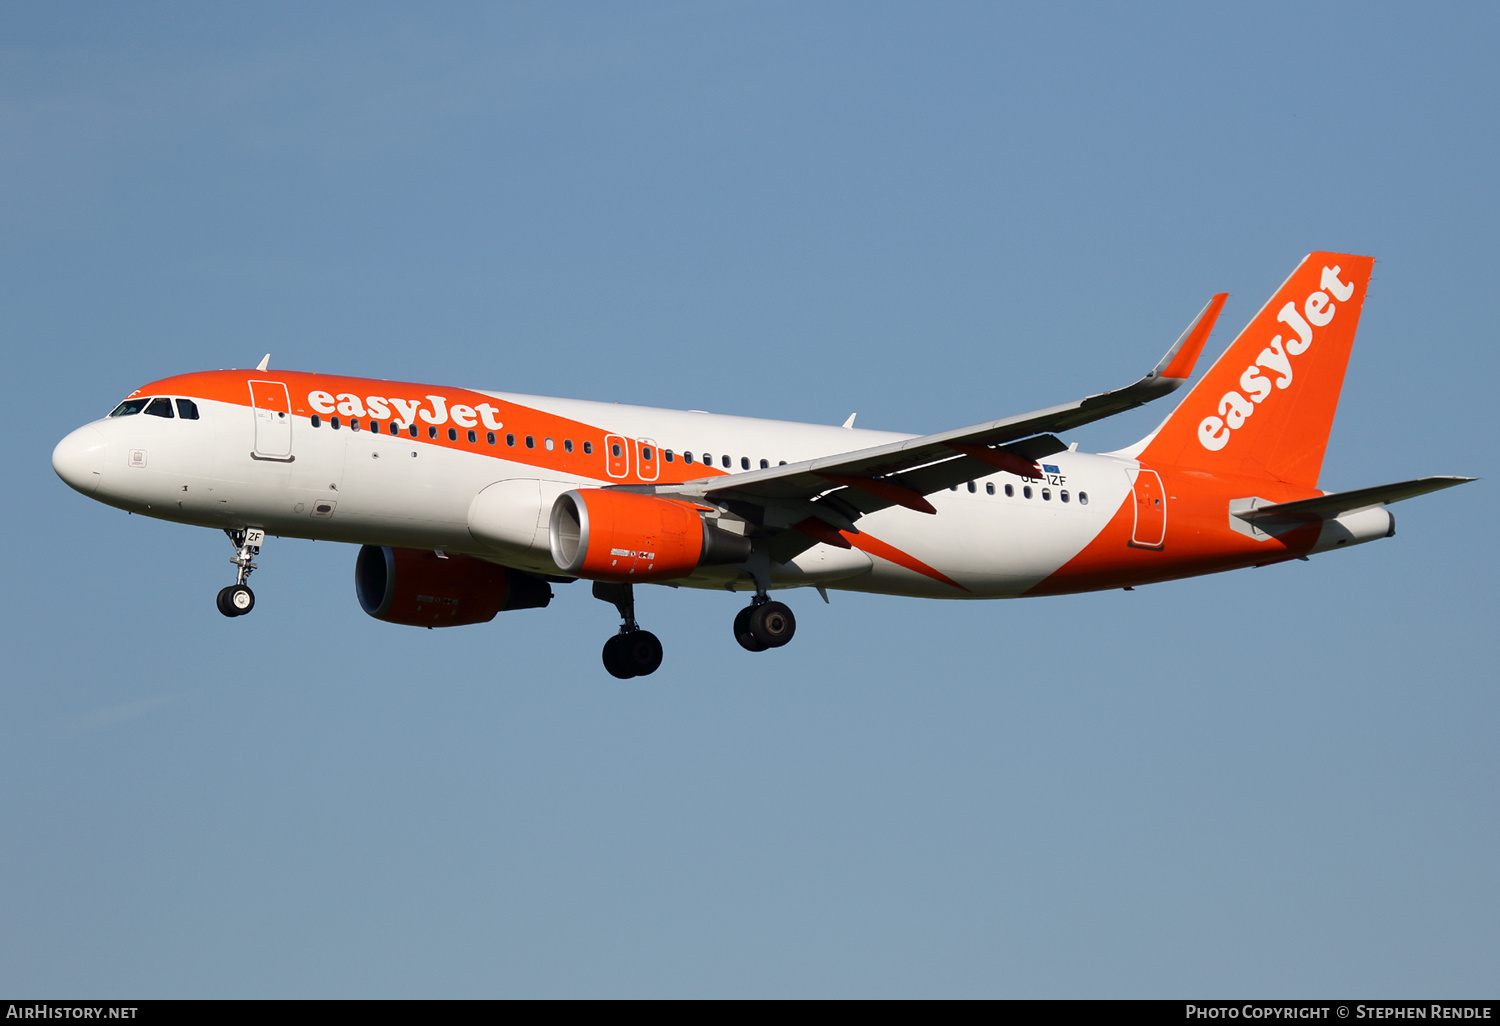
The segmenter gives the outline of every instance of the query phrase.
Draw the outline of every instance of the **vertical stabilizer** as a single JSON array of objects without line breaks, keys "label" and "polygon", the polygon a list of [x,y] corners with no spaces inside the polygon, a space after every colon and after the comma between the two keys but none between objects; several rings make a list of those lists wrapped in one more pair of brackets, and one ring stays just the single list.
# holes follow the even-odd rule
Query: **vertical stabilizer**
[{"label": "vertical stabilizer", "polygon": [[1139,456],[1143,461],[1222,473],[1264,477],[1310,487],[1316,485],[1374,261],[1371,257],[1316,252],[1305,259],[1149,440]]}]

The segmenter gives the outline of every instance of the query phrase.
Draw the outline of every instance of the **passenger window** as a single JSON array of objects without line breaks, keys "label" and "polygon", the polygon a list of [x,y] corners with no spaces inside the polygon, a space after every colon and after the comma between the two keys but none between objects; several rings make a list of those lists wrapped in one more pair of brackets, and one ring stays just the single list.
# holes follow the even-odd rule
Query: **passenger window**
[{"label": "passenger window", "polygon": [[1080,492],[1078,496],[1079,504],[1082,505],[1087,505],[1089,500],[1086,492]]},{"label": "passenger window", "polygon": [[1031,499],[1033,494],[1031,486],[1028,485],[1023,487],[1023,497],[1027,499]]},{"label": "passenger window", "polygon": [[349,425],[351,431],[358,432],[361,426],[360,421],[357,419],[351,418]]},{"label": "passenger window", "polygon": [[379,434],[381,430],[381,426],[379,422],[372,419],[369,423],[370,431],[374,433]]},{"label": "passenger window", "polygon": [[969,481],[967,484],[967,489],[971,494],[976,492],[977,488],[975,481]]},{"label": "passenger window", "polygon": [[653,461],[653,450],[649,447],[642,447],[641,452],[641,457],[643,461]]},{"label": "passenger window", "polygon": [[477,432],[474,430],[469,430],[467,433],[468,442],[472,444],[477,442]]},{"label": "passenger window", "polygon": [[683,456],[684,463],[690,465],[695,461],[691,451],[684,451]]},{"label": "passenger window", "polygon": [[154,398],[143,412],[148,415],[169,419],[173,417],[172,407],[170,399],[166,398]]},{"label": "passenger window", "polygon": [[726,454],[721,456],[722,465],[726,470],[732,467],[732,460],[730,456]]},{"label": "passenger window", "polygon": [[389,433],[394,436],[399,435],[401,429],[399,424],[393,421],[389,426]]},{"label": "passenger window", "polygon": [[1063,503],[1068,503],[1070,500],[1070,493],[1066,490],[1062,490],[1060,493],[1060,498]]},{"label": "passenger window", "polygon": [[759,462],[760,469],[768,469],[770,465],[768,460],[762,458]]},{"label": "passenger window", "polygon": [[570,439],[564,439],[564,451],[567,453],[574,453],[574,442]]},{"label": "passenger window", "polygon": [[1004,485],[1004,492],[1007,497],[1014,497],[1014,489],[1012,484],[1008,483]]},{"label": "passenger window", "polygon": [[783,460],[778,462],[780,463],[778,465],[784,466],[787,465],[787,461]]},{"label": "passenger window", "polygon": [[1052,496],[1050,488],[1042,488],[1042,497],[1044,501],[1050,501]]},{"label": "passenger window", "polygon": [[140,399],[129,399],[121,403],[109,416],[116,417],[129,416],[139,414],[150,400],[146,398]]},{"label": "passenger window", "polygon": [[748,457],[741,456],[741,466],[743,470],[750,470],[750,461]]},{"label": "passenger window", "polygon": [[620,445],[615,443],[610,446],[612,456],[618,458],[622,455],[622,449]]},{"label": "passenger window", "polygon": [[317,414],[313,414],[310,419],[311,427],[316,428],[321,427],[321,417]]},{"label": "passenger window", "polygon": [[175,399],[179,418],[187,420],[196,420],[200,418],[196,404],[193,400],[182,398]]},{"label": "passenger window", "polygon": [[428,431],[428,438],[435,440],[438,436],[438,430],[436,426],[429,426]]},{"label": "passenger window", "polygon": [[583,441],[583,450],[584,454],[592,454],[593,450],[593,446],[591,441]]},{"label": "passenger window", "polygon": [[535,440],[534,436],[528,435],[524,439],[526,448],[531,449],[535,449]]},{"label": "passenger window", "polygon": [[337,430],[341,427],[340,418],[337,416],[333,416],[330,420],[330,425],[332,429]]},{"label": "passenger window", "polygon": [[448,437],[450,441],[457,441],[457,432],[456,428],[450,427],[447,432]]},{"label": "passenger window", "polygon": [[956,492],[957,490],[957,485],[950,485],[949,487],[950,491],[952,491]]},{"label": "passenger window", "polygon": [[553,438],[549,437],[544,439],[544,447],[546,451],[554,451],[555,447],[555,443]]},{"label": "passenger window", "polygon": [[496,444],[496,436],[494,432],[487,432],[486,437],[487,444],[492,446]]},{"label": "passenger window", "polygon": [[516,443],[514,434],[508,433],[505,437],[506,446],[514,447]]},{"label": "passenger window", "polygon": [[663,450],[663,454],[665,461],[670,463],[675,461],[675,455],[673,451],[668,449],[669,450]]},{"label": "passenger window", "polygon": [[408,430],[410,437],[414,438],[418,437],[418,429],[417,425],[413,424],[408,427]]},{"label": "passenger window", "polygon": [[986,490],[987,494],[991,496],[995,495],[995,486],[993,482],[986,482]]}]

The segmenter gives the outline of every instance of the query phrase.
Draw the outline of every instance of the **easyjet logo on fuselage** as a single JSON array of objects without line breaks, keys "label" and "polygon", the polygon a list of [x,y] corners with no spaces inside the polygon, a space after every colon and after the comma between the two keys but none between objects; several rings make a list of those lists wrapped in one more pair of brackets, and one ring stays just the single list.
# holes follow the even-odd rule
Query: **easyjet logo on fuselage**
[{"label": "easyjet logo on fuselage", "polygon": [[1218,402],[1218,415],[1205,416],[1198,425],[1197,438],[1205,449],[1216,452],[1225,448],[1233,432],[1244,425],[1259,405],[1273,393],[1273,379],[1260,372],[1267,371],[1274,375],[1274,390],[1286,389],[1293,381],[1293,358],[1304,354],[1313,342],[1313,329],[1325,327],[1334,319],[1338,303],[1348,302],[1353,293],[1355,284],[1339,281],[1340,266],[1323,267],[1319,289],[1306,296],[1300,312],[1295,301],[1288,301],[1278,313],[1277,320],[1295,332],[1296,337],[1285,340],[1279,333],[1241,375],[1239,381],[1241,391],[1233,390],[1225,393]]},{"label": "easyjet logo on fuselage", "polygon": [[390,419],[394,407],[398,422],[403,427],[416,424],[418,418],[435,427],[446,423],[450,418],[457,427],[474,428],[481,422],[487,430],[498,431],[504,426],[498,417],[498,408],[488,403],[481,403],[474,406],[449,403],[445,396],[427,394],[422,401],[391,397],[369,396],[362,398],[353,393],[332,393],[315,389],[307,394],[308,405],[318,413],[326,415],[338,414],[353,418],[370,416],[378,420]]}]

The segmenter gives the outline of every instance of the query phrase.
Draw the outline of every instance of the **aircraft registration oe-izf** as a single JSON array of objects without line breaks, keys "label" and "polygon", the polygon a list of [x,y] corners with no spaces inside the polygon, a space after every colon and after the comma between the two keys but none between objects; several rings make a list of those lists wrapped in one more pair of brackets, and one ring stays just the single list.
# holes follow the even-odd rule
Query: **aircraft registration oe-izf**
[{"label": "aircraft registration oe-izf", "polygon": [[55,472],[72,488],[109,505],[166,520],[225,530],[234,546],[238,581],[219,592],[218,608],[226,617],[248,614],[256,601],[247,583],[266,534],[359,543],[354,590],[365,612],[386,622],[431,627],[487,622],[501,611],[545,607],[554,584],[589,579],[596,597],[616,605],[623,623],[602,651],[605,668],[619,679],[650,674],[662,663],[662,644],[636,622],[633,585],[639,582],[754,592],[732,624],[737,643],[753,652],[784,646],[796,631],[794,615],[771,591],[810,586],[932,598],[1014,598],[1120,588],[1300,558],[1393,535],[1388,504],[1472,479],[1437,476],[1326,495],[1316,485],[1374,261],[1368,257],[1320,252],[1309,255],[1156,431],[1126,450],[1090,455],[1065,445],[1056,435],[1162,397],[1186,383],[1227,296],[1215,295],[1153,369],[1132,385],[1040,411],[924,436],[815,425],[267,369],[196,372],[145,384],[106,416],[67,435],[52,453]]}]

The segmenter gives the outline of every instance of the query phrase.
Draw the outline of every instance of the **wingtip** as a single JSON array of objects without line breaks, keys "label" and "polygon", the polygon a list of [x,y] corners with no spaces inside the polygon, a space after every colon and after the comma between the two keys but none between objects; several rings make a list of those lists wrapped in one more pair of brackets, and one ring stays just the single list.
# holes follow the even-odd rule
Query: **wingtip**
[{"label": "wingtip", "polygon": [[1213,296],[1208,303],[1184,332],[1163,361],[1165,366],[1161,366],[1157,376],[1182,382],[1190,377],[1227,298],[1228,293],[1220,293]]}]

